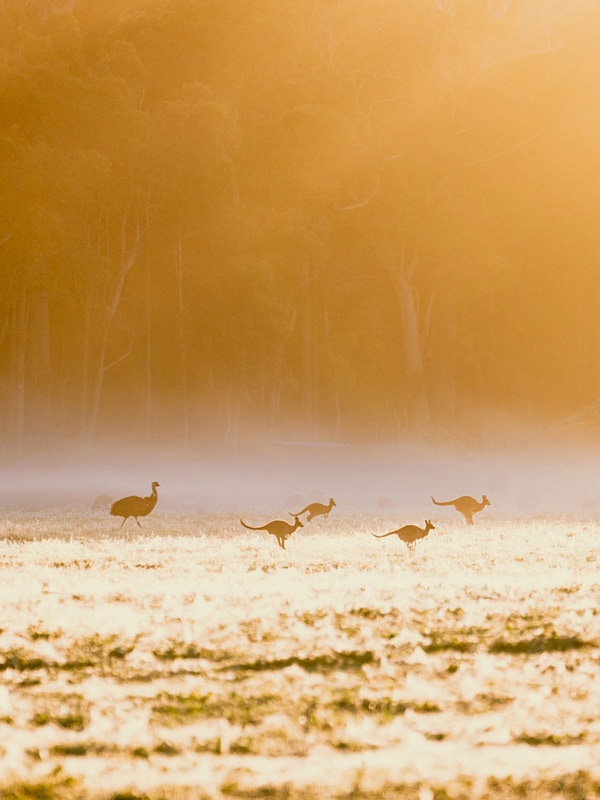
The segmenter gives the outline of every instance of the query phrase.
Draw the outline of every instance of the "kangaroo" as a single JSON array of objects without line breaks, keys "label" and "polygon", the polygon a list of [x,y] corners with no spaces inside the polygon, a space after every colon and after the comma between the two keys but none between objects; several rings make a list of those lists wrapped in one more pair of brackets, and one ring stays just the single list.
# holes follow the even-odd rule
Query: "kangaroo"
[{"label": "kangaroo", "polygon": [[283,549],[285,549],[285,542],[297,528],[304,527],[303,523],[296,516],[294,526],[282,520],[276,520],[269,522],[262,526],[254,527],[247,524],[240,518],[240,523],[246,528],[252,530],[265,530],[270,534],[276,536],[279,546]]},{"label": "kangaroo", "polygon": [[307,521],[311,522],[313,518],[322,515],[327,518],[329,513],[336,504],[333,498],[330,498],[329,503],[326,505],[322,503],[316,502],[310,504],[300,511],[296,513],[291,513],[291,516],[297,517],[308,511]]},{"label": "kangaroo", "polygon": [[452,505],[457,511],[463,515],[468,524],[473,525],[473,515],[481,510],[490,503],[486,495],[482,495],[482,499],[480,503],[474,498],[470,496],[462,496],[450,501],[442,502],[438,502],[432,496],[431,498],[434,504],[442,506],[448,505]]},{"label": "kangaroo", "polygon": [[425,529],[411,524],[403,526],[398,529],[382,535],[370,534],[376,538],[384,538],[388,536],[396,535],[405,542],[410,553],[412,553],[414,549],[417,540],[425,537],[428,535],[429,531],[435,529],[435,527],[430,520],[425,520]]}]

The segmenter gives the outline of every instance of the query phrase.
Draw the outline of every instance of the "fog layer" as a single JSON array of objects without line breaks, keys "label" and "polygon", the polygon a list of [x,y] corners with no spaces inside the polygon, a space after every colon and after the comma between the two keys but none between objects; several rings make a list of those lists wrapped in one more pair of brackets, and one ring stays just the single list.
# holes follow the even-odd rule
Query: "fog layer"
[{"label": "fog layer", "polygon": [[[160,482],[158,505],[144,524],[149,530],[160,529],[161,519],[176,513],[209,514],[255,512],[263,522],[268,518],[285,517],[312,501],[327,503],[331,496],[337,502],[330,519],[359,515],[367,519],[379,515],[405,522],[431,519],[463,521],[453,508],[433,506],[431,495],[442,502],[467,493],[479,499],[484,493],[492,503],[476,519],[477,524],[485,524],[486,519],[503,519],[520,516],[596,518],[600,512],[598,481],[600,458],[591,451],[556,448],[470,452],[419,445],[316,447],[268,444],[233,457],[182,456],[180,451],[148,451],[142,456],[124,452],[92,458],[83,453],[5,467],[0,472],[0,508],[7,514],[20,509],[31,511],[53,508],[58,511],[94,514],[114,528],[106,504],[97,509],[91,508],[98,495],[108,495],[112,500],[129,495],[149,496],[152,480]],[[328,524],[322,519],[312,525]]]}]

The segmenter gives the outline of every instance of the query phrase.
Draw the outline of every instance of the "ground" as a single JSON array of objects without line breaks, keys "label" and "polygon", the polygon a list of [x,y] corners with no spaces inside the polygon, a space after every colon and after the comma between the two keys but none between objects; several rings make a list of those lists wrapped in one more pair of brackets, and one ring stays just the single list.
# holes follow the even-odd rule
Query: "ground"
[{"label": "ground", "polygon": [[[431,516],[436,528],[410,553],[395,536],[378,541],[371,536],[420,520],[393,513],[353,514],[340,509],[292,534],[284,552],[268,533],[244,531],[233,513],[153,513],[139,530],[130,519],[120,532],[106,512],[49,510],[36,512],[4,508],[0,518],[0,799],[105,798],[120,799],[315,798],[417,798],[600,797],[600,584],[598,580],[599,521],[582,517],[505,519],[482,513],[470,527],[450,509]],[[253,525],[271,517],[253,511]]]}]

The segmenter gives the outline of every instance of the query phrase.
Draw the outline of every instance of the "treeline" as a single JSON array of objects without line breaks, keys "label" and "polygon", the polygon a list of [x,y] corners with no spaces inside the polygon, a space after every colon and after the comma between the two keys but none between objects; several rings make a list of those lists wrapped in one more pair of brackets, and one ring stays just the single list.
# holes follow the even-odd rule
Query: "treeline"
[{"label": "treeline", "polygon": [[463,0],[288,0],[4,0],[0,8],[0,196],[0,435],[6,447],[18,450],[82,438],[121,437],[128,442],[163,441],[236,445],[246,437],[386,440],[406,434],[485,438],[500,418],[541,425],[592,409],[600,396],[598,301],[600,118],[597,89],[600,84],[600,15],[584,0],[490,0],[474,3]]}]

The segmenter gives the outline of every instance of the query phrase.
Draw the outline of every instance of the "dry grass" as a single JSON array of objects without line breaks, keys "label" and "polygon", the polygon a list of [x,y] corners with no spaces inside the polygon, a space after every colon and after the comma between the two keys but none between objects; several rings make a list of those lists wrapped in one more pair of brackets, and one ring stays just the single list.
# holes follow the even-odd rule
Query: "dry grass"
[{"label": "dry grass", "polygon": [[116,535],[106,519],[50,512],[34,515],[9,514],[0,528],[0,798],[211,798],[236,797],[313,798],[494,798],[520,796],[597,797],[600,689],[595,682],[600,641],[599,587],[594,559],[600,526],[587,520],[489,520],[472,527],[440,521],[411,557],[402,543],[369,536],[410,520],[337,515],[293,535],[282,552],[267,534],[243,531],[233,516],[156,516],[146,528]]}]

